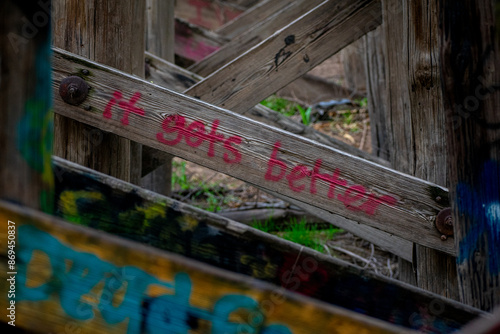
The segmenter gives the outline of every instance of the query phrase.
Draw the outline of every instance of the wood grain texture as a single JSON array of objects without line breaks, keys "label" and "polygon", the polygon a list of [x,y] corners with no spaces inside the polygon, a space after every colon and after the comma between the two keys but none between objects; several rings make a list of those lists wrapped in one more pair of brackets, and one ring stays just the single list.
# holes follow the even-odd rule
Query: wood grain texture
[{"label": "wood grain texture", "polygon": [[[245,330],[255,333],[304,333],[312,331],[316,333],[336,331],[342,333],[396,333],[406,330],[395,326],[279,289],[275,286],[218,269],[169,253],[79,226],[72,225],[61,220],[35,211],[0,202],[0,216],[2,221],[14,221],[18,234],[16,288],[16,327],[43,332],[59,332],[69,329],[99,333],[154,333],[163,332],[219,333]],[[6,296],[9,286],[3,260],[0,289]],[[7,234],[3,231],[0,236],[3,245],[7,243]],[[3,309],[7,309],[6,299],[2,297],[0,304]],[[6,257],[6,251],[2,248],[1,255]]]},{"label": "wood grain texture", "polygon": [[[416,288],[368,272],[336,259],[219,216],[134,186],[122,181],[60,159],[55,157],[57,215],[77,224],[91,227],[197,260],[216,267],[262,280],[319,300],[402,326],[429,332],[448,331],[468,321],[477,314],[477,310],[459,307],[445,299]],[[433,321],[415,321],[426,317],[429,311],[436,316]],[[290,272],[296,273],[297,279],[287,277]]]},{"label": "wood grain texture", "polygon": [[366,35],[364,37],[357,40],[352,43],[341,50],[340,53],[344,69],[345,77],[345,86],[351,91],[366,95],[367,89],[367,77],[364,63],[365,51],[364,38]]},{"label": "wood grain texture", "polygon": [[264,21],[270,17],[275,13],[281,10],[294,1],[292,0],[265,0],[251,7],[240,15],[220,27],[216,30],[217,34],[230,40],[254,28],[259,23]]},{"label": "wood grain texture", "polygon": [[224,44],[228,42],[228,39],[224,38],[213,32],[197,26],[179,18],[175,18],[175,53],[176,55],[194,62],[200,61],[201,60],[220,49]]},{"label": "wood grain texture", "polygon": [[[174,0],[146,0],[147,29],[146,30],[146,50],[168,61],[173,62],[174,58],[175,24],[174,10],[175,6]],[[140,185],[148,189],[167,196],[171,194],[172,182],[171,183],[172,167],[172,156],[166,155],[160,166],[145,173],[143,166],[157,161],[155,157],[148,154],[152,151],[142,148],[141,174]]]},{"label": "wood grain texture", "polygon": [[499,84],[500,80],[500,62],[499,45],[500,17],[496,1],[463,1],[459,3],[444,0],[440,8],[442,20],[440,36],[442,45],[440,57],[442,66],[444,107],[446,116],[448,169],[450,181],[450,197],[453,214],[455,241],[458,251],[457,261],[460,298],[462,302],[486,310],[491,310],[500,304],[500,117],[498,110],[500,103]]},{"label": "wood grain texture", "polygon": [[378,28],[364,36],[364,52],[365,58],[364,62],[367,79],[367,101],[370,120],[371,133],[372,153],[377,156],[389,161],[391,153],[389,147],[389,142],[387,125],[388,125],[386,112],[388,108],[385,55],[386,51],[384,31],[384,25],[378,26]]},{"label": "wood grain texture", "polygon": [[147,26],[146,50],[170,62],[174,62],[174,47],[173,49],[175,38],[175,17],[174,13],[175,5],[175,0],[146,0]]},{"label": "wood grain texture", "polygon": [[[385,6],[393,9],[384,11],[388,16],[388,22],[394,23],[386,26],[386,39],[392,43],[386,43],[389,62],[387,68],[392,78],[398,78],[398,81],[388,83],[391,92],[390,99],[402,99],[393,92],[407,88],[403,96],[409,96],[407,109],[390,109],[388,121],[390,129],[399,129],[392,135],[391,160],[393,168],[443,186],[447,186],[445,117],[442,104],[441,81],[439,62],[438,10],[436,1],[397,1],[387,1]],[[456,259],[417,245],[412,266],[401,266],[410,272],[406,276],[415,275],[417,286],[450,298],[458,299],[457,279],[455,264]],[[396,106],[399,101],[389,101],[387,105]],[[405,32],[400,39],[393,36],[401,34],[401,30]],[[406,55],[401,57],[403,51]]]},{"label": "wood grain texture", "polygon": [[[314,206],[407,239],[455,255],[452,243],[442,241],[439,234],[433,230],[432,223],[435,216],[446,203],[447,193],[446,189],[425,181],[420,180],[266,125],[203,102],[162,88],[108,67],[103,66],[58,49],[54,57],[54,78],[53,87],[57,91],[61,79],[71,74],[78,74],[84,69],[89,71],[87,82],[93,87],[85,104],[91,106],[90,112],[78,106],[68,106],[57,96],[55,100],[55,111],[69,117],[180,157],[219,171],[264,188],[299,200]],[[443,199],[440,203],[436,203],[436,193]],[[205,134],[195,135],[205,127]],[[131,109],[131,100],[138,104]]]},{"label": "wood grain texture", "polygon": [[[107,1],[81,1],[73,0],[67,1],[57,0],[53,2],[54,32],[53,45],[75,53],[90,59],[142,77],[144,73],[143,62],[144,52],[145,0]],[[129,140],[80,124],[56,115],[54,120],[55,124],[54,153],[59,156],[128,181],[139,182],[140,172],[140,147],[133,147]],[[130,161],[139,161],[134,164]]]},{"label": "wood grain texture", "polygon": [[[42,8],[35,0],[20,4],[14,1],[2,1],[0,5],[0,101],[2,108],[0,115],[0,198],[6,200],[48,212],[53,212],[53,191],[54,183],[51,171],[50,161],[52,152],[53,128],[52,95],[51,86],[50,12],[50,1],[42,1]],[[37,26],[32,23],[34,17],[38,17]]]},{"label": "wood grain texture", "polygon": [[375,0],[339,1],[326,1],[275,33],[264,41],[207,77],[201,82],[189,89],[186,93],[198,97],[202,100],[236,112],[241,113],[251,108],[270,95],[288,84],[368,32],[376,28],[381,23],[381,13],[380,2]]},{"label": "wood grain texture", "polygon": [[255,25],[242,34],[233,38],[220,49],[216,52],[188,68],[193,72],[203,76],[207,76],[234,60],[258,44],[274,34],[279,30],[288,25],[316,6],[323,2],[320,0],[299,0],[291,2],[278,11],[266,17],[260,21],[255,21]]},{"label": "wood grain texture", "polygon": [[[228,1],[223,0],[219,1],[207,0],[176,0],[175,16],[197,26],[212,30],[216,29],[226,23],[230,21],[247,9],[247,7]],[[251,6],[253,3],[248,3],[243,5]]]}]

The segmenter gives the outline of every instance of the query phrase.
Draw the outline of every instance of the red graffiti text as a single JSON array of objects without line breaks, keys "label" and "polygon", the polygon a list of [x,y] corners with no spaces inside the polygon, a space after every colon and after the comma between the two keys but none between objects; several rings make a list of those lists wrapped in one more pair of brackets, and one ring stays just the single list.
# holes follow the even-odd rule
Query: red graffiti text
[{"label": "red graffiti text", "polygon": [[[241,137],[233,136],[226,138],[221,134],[217,132],[220,121],[215,119],[212,123],[211,129],[206,129],[204,123],[197,121],[188,124],[185,118],[180,115],[169,115],[162,123],[162,132],[157,133],[157,140],[162,143],[167,145],[174,146],[184,140],[187,145],[194,148],[199,146],[206,142],[208,143],[207,155],[210,157],[215,157],[215,148],[216,144],[222,145],[226,151],[223,155],[223,158],[226,163],[233,164],[241,161],[242,155],[234,145],[239,145],[242,141]],[[165,134],[173,134],[176,133],[176,137],[171,138]]]},{"label": "red graffiti text", "polygon": [[[270,158],[268,162],[268,167],[265,176],[265,180],[276,182],[280,181],[284,178],[287,180],[289,189],[295,192],[299,193],[305,190],[309,182],[309,192],[312,194],[317,194],[317,188],[316,183],[318,179],[325,181],[329,184],[328,191],[326,195],[329,199],[335,199],[342,202],[346,208],[352,211],[362,211],[369,215],[374,215],[377,208],[383,203],[390,206],[394,206],[397,200],[391,196],[385,195],[378,197],[373,194],[368,194],[366,188],[361,185],[356,185],[348,186],[347,181],[341,178],[341,172],[338,168],[331,174],[319,173],[322,163],[322,159],[317,159],[313,168],[309,169],[304,165],[299,165],[295,166],[289,171],[286,163],[278,158],[278,152],[281,144],[278,140],[275,144]],[[309,181],[303,180],[309,177]]]}]

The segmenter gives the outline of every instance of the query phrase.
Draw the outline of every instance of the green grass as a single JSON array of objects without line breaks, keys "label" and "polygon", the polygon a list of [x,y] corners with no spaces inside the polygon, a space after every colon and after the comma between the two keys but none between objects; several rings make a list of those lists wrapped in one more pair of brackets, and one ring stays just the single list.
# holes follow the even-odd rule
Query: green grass
[{"label": "green grass", "polygon": [[263,222],[254,222],[253,227],[265,232],[273,234],[285,239],[313,249],[319,252],[325,253],[324,245],[328,240],[332,239],[335,234],[344,231],[332,226],[327,229],[320,229],[315,225],[311,224],[307,224],[304,218],[298,222],[294,218],[287,224],[277,225],[273,219],[269,219]]},{"label": "green grass", "polygon": [[281,113],[285,115],[286,116],[291,116],[296,114],[298,104],[294,102],[289,101],[285,99],[277,97],[276,95],[272,95],[260,103],[263,105],[273,110]]}]

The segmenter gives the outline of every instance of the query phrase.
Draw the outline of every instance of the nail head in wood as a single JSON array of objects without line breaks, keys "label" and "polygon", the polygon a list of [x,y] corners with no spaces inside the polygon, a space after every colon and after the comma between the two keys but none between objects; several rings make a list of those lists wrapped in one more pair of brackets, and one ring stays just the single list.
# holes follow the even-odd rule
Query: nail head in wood
[{"label": "nail head in wood", "polygon": [[73,105],[78,105],[84,101],[88,95],[89,87],[85,81],[81,78],[77,76],[72,76],[65,78],[61,81],[59,89],[59,93],[64,102]]}]

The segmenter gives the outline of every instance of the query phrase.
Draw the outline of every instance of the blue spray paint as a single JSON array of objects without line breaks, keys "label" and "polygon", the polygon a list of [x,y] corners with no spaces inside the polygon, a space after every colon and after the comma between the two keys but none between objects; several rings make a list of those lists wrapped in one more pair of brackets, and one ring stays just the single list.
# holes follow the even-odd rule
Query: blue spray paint
[{"label": "blue spray paint", "polygon": [[486,239],[488,243],[488,268],[491,275],[498,275],[500,272],[500,163],[493,161],[489,161],[484,164],[483,169],[477,183],[479,186],[473,189],[467,184],[463,183],[458,184],[456,190],[456,201],[460,215],[466,215],[470,220],[472,225],[465,236],[459,241],[460,245],[457,261],[460,264],[474,256],[475,250],[487,250],[483,244]]},{"label": "blue spray paint", "polygon": [[[93,319],[98,311],[106,322],[112,325],[120,323],[128,319],[128,333],[156,333],[160,332],[177,333],[188,333],[200,318],[212,322],[212,333],[240,333],[243,327],[246,333],[291,334],[290,330],[282,325],[275,324],[265,327],[262,323],[249,325],[244,322],[229,322],[232,313],[242,308],[260,315],[264,318],[255,300],[245,295],[226,295],[216,301],[212,310],[204,310],[190,305],[192,283],[188,274],[180,272],[175,275],[173,283],[162,281],[140,269],[133,266],[118,267],[99,258],[94,254],[76,251],[65,245],[48,233],[29,225],[21,225],[19,229],[19,284],[21,288],[17,301],[45,301],[58,294],[60,300],[60,304],[65,313],[77,320],[86,321]],[[50,258],[51,276],[46,282],[36,287],[27,287],[27,278],[28,266],[35,250],[43,252]],[[151,285],[161,286],[173,292],[153,298],[145,295]],[[93,303],[84,297],[92,296],[92,290],[104,281],[102,292],[98,297],[99,303]],[[113,298],[126,285],[124,296],[119,305],[114,306]]]}]

